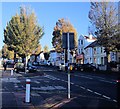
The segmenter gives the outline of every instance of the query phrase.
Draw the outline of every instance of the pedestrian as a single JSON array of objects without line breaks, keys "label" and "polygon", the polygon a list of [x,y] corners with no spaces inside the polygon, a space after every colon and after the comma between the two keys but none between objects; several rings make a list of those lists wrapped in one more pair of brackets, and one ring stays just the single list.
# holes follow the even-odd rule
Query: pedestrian
[{"label": "pedestrian", "polygon": [[7,65],[6,61],[3,62],[4,72],[6,72]]}]

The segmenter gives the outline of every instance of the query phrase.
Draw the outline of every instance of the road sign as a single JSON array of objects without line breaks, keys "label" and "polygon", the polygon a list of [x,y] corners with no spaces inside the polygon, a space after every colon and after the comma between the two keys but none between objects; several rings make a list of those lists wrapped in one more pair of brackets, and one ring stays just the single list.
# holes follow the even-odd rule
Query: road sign
[{"label": "road sign", "polygon": [[62,48],[64,49],[68,49],[68,34],[69,36],[69,50],[75,49],[73,48],[75,47],[74,40],[74,33],[63,33],[62,38]]}]

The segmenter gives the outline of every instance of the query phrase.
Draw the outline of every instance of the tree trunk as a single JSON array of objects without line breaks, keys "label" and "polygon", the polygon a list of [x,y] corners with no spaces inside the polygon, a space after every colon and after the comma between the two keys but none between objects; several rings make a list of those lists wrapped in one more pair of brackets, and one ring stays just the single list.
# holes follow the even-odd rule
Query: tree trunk
[{"label": "tree trunk", "polygon": [[16,52],[14,50],[14,63],[16,63]]}]

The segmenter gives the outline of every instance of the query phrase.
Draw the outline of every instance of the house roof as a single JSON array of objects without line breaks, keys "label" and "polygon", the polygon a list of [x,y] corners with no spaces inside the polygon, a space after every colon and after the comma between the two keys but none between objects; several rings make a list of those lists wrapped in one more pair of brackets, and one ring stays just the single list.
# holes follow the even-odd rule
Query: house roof
[{"label": "house roof", "polygon": [[50,50],[50,53],[55,52],[57,51],[54,50]]},{"label": "house roof", "polygon": [[87,39],[96,40],[96,37],[95,37],[91,35],[89,36],[83,36]]},{"label": "house roof", "polygon": [[91,47],[93,47],[91,48],[99,46],[101,45],[97,42],[99,41],[95,41],[93,42],[84,48],[85,49]]}]

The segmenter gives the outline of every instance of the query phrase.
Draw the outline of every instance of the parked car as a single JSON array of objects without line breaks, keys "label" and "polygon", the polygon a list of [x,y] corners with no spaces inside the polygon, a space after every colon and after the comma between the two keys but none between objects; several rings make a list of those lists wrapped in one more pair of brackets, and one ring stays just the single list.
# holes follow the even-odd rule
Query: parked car
[{"label": "parked car", "polygon": [[94,66],[90,64],[77,64],[77,70],[84,71],[95,71],[100,70]]},{"label": "parked car", "polygon": [[20,71],[24,72],[25,71],[25,67],[24,63],[20,62],[16,62],[18,63],[15,63],[14,67],[14,71],[17,73]]},{"label": "parked car", "polygon": [[64,63],[60,63],[62,64],[59,64],[59,70],[65,71],[65,67]]},{"label": "parked car", "polygon": [[14,60],[7,60],[7,65],[14,65]]},{"label": "parked car", "polygon": [[33,62],[32,65],[37,66],[39,66],[39,62]]},{"label": "parked car", "polygon": [[31,62],[28,62],[27,65],[27,71],[29,72],[33,72],[37,71],[38,68],[36,68],[38,67]]}]

